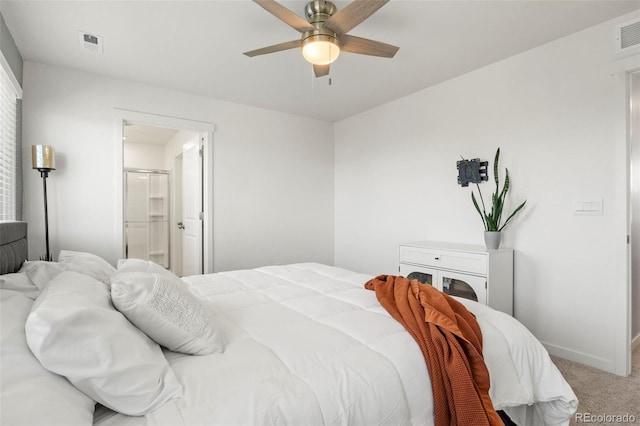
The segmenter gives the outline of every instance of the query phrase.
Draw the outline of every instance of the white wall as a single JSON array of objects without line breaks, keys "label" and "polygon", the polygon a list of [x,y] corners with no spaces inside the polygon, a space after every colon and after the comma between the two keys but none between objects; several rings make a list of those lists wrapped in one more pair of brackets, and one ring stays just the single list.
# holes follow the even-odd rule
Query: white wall
[{"label": "white wall", "polygon": [[219,270],[252,267],[267,264],[306,261],[333,262],[333,127],[331,123],[208,99],[203,97],[26,61],[24,72],[24,115],[23,156],[25,187],[24,218],[30,223],[29,257],[36,260],[44,251],[44,233],[41,180],[28,164],[30,144],[52,144],[56,149],[57,170],[51,173],[48,182],[51,248],[55,258],[60,249],[91,251],[114,263],[121,255],[115,236],[121,225],[116,222],[115,200],[119,190],[115,184],[116,163],[115,108],[215,123],[214,149],[214,269]]},{"label": "white wall", "polygon": [[158,170],[163,169],[168,171],[172,168],[165,168],[165,147],[160,145],[126,142],[123,145],[123,163],[125,168],[132,168]]},{"label": "white wall", "polygon": [[[626,71],[640,65],[639,56],[615,57],[613,49],[614,22],[608,22],[369,111],[336,124],[336,265],[372,274],[397,273],[399,243],[404,241],[437,240],[483,244],[482,224],[470,201],[470,189],[457,186],[456,162],[461,156],[492,161],[496,147],[501,147],[501,165],[509,168],[513,188],[509,197],[513,205],[527,198],[526,210],[506,229],[502,245],[515,248],[515,314],[552,352],[614,372],[625,355],[620,344],[626,318],[623,308],[626,301],[626,199],[627,177],[625,98]],[[603,197],[605,210],[603,216],[575,216],[572,207],[574,197]],[[636,17],[633,13],[615,21],[624,23]],[[480,185],[487,195],[492,193],[492,184]]]}]

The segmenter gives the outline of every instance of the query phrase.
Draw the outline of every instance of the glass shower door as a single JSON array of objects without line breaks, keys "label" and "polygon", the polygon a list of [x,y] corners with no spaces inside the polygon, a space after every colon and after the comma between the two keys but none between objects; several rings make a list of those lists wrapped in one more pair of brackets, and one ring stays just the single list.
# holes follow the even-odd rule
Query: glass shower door
[{"label": "glass shower door", "polygon": [[169,231],[168,202],[169,188],[168,173],[163,173],[140,171],[126,171],[125,176],[126,204],[125,209],[125,257],[151,260],[165,267],[169,267],[169,240],[168,235]]}]

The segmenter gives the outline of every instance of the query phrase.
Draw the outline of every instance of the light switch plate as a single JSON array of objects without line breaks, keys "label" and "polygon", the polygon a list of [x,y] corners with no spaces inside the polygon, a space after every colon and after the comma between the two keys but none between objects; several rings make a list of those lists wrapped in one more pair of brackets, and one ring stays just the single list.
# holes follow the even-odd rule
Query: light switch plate
[{"label": "light switch plate", "polygon": [[574,215],[594,215],[603,216],[603,197],[592,197],[590,198],[577,198],[573,200],[573,207]]}]

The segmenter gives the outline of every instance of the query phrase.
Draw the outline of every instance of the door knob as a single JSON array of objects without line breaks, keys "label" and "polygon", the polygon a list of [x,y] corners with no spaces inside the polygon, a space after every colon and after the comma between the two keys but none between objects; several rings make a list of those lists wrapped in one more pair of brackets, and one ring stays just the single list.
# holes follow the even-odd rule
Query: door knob
[{"label": "door knob", "polygon": [[182,223],[184,222],[179,222],[177,223],[178,229],[184,230],[185,228],[184,224]]}]

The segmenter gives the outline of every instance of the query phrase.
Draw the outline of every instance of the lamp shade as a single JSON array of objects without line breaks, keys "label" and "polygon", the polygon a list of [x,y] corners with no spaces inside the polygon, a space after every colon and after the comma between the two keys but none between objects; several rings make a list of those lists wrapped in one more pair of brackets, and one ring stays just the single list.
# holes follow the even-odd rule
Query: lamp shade
[{"label": "lamp shade", "polygon": [[302,41],[302,54],[307,61],[315,65],[326,65],[330,64],[336,60],[340,53],[340,48],[335,37],[324,34],[315,34]]},{"label": "lamp shade", "polygon": [[32,168],[40,170],[55,170],[55,151],[53,147],[48,145],[32,145]]}]

